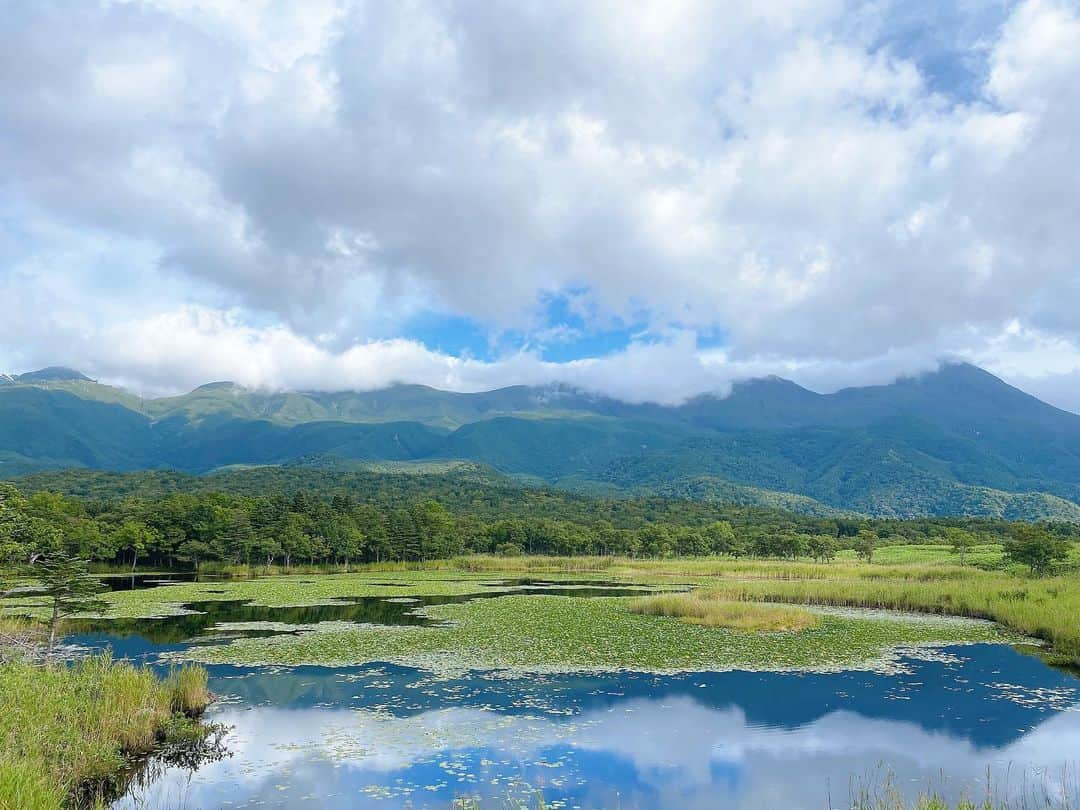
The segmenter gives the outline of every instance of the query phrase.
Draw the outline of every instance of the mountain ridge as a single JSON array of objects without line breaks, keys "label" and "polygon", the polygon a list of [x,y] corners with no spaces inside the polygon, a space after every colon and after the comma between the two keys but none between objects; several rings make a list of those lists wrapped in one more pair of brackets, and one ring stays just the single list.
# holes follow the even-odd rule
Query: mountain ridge
[{"label": "mountain ridge", "polygon": [[475,393],[448,392],[420,385],[399,385],[373,391],[307,392],[250,390],[227,381],[212,382],[179,396],[144,399],[61,366],[21,375],[0,384],[0,477],[75,466],[107,470],[176,469],[199,474],[234,465],[288,464],[311,456],[368,462],[471,461],[489,465],[503,474],[559,486],[707,499],[779,503],[800,511],[840,510],[899,516],[927,514],[1018,514],[1080,520],[1080,417],[1047,404],[970,364],[945,364],[938,371],[889,383],[820,394],[778,377],[738,381],[727,396],[702,395],[675,406],[626,402],[564,386],[516,386]]}]

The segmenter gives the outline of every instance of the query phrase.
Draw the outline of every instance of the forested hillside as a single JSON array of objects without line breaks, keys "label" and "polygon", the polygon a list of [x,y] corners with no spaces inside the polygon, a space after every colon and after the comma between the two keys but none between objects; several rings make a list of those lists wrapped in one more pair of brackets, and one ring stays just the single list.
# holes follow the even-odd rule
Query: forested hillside
[{"label": "forested hillside", "polygon": [[447,393],[417,385],[368,392],[257,392],[228,383],[211,383],[179,398],[143,399],[66,369],[49,369],[0,381],[0,476],[10,478],[45,470],[84,468],[119,471],[171,469],[200,474],[238,465],[318,464],[341,468],[355,462],[473,460],[525,481],[602,494],[662,495],[727,503],[765,505],[817,515],[853,512],[884,516],[983,515],[1012,519],[1080,519],[1080,417],[1051,407],[970,365],[949,365],[935,373],[894,383],[821,395],[775,377],[739,383],[727,397],[701,396],[676,407],[625,403],[561,387],[514,387],[476,394]]}]

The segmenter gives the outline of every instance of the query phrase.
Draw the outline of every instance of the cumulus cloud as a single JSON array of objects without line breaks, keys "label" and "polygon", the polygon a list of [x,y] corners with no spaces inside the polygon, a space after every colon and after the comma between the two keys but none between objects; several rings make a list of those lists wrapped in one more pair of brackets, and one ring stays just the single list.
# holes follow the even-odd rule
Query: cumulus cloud
[{"label": "cumulus cloud", "polygon": [[[957,5],[788,0],[758,8],[739,2],[547,3],[199,2],[195,0],[133,0],[101,3],[14,4],[0,33],[0,289],[12,314],[0,326],[0,361],[12,368],[62,361],[153,391],[224,377],[262,386],[369,387],[401,379],[463,389],[559,379],[631,399],[677,399],[758,372],[780,373],[823,389],[925,370],[944,357],[965,356],[1057,396],[1078,365],[1043,363],[1048,341],[1061,357],[1080,355],[1080,80],[1080,10],[1063,0],[973,1]],[[432,351],[409,336],[410,318],[432,311],[467,320],[492,333],[554,334],[544,301],[571,294],[587,317],[576,329],[639,323],[648,334],[612,355],[554,364],[527,350],[481,359]],[[720,333],[722,349],[702,349],[697,336]]]}]

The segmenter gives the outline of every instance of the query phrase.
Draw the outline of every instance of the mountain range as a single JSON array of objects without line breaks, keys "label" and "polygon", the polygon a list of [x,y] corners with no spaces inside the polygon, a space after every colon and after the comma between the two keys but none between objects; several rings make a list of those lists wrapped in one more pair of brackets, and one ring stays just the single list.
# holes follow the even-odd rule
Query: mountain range
[{"label": "mountain range", "polygon": [[166,468],[201,474],[239,465],[307,464],[324,466],[448,460],[478,461],[520,481],[612,494],[646,494],[774,506],[811,514],[851,512],[898,517],[965,514],[1080,521],[1080,416],[1049,406],[971,364],[946,364],[935,372],[882,385],[819,394],[776,376],[737,383],[727,397],[702,395],[677,406],[626,403],[563,386],[515,386],[482,393],[453,393],[417,385],[399,385],[378,391],[272,392],[251,390],[228,382],[209,383],[181,396],[147,399],[69,369],[54,367],[19,375],[0,375],[0,478],[74,467],[122,471]]}]

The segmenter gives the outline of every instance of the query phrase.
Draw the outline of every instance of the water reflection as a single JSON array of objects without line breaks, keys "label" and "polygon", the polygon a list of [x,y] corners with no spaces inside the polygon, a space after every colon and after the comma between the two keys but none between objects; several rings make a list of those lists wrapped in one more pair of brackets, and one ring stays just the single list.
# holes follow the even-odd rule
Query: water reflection
[{"label": "water reflection", "polygon": [[[929,785],[948,794],[980,795],[988,766],[1000,787],[1011,790],[1051,788],[1080,756],[1080,682],[1006,646],[977,645],[950,649],[927,660],[905,659],[906,672],[891,676],[857,673],[816,674],[735,672],[661,677],[641,674],[507,678],[494,674],[438,682],[415,670],[391,666],[286,669],[213,667],[211,688],[225,698],[211,713],[214,720],[235,726],[229,741],[232,757],[190,773],[176,767],[121,801],[117,807],[448,807],[456,796],[481,796],[500,806],[509,794],[541,789],[550,807],[807,807],[846,806],[852,778],[879,779],[882,761],[895,773],[896,784],[912,796]],[[1047,771],[1032,779],[1033,765]]]}]

